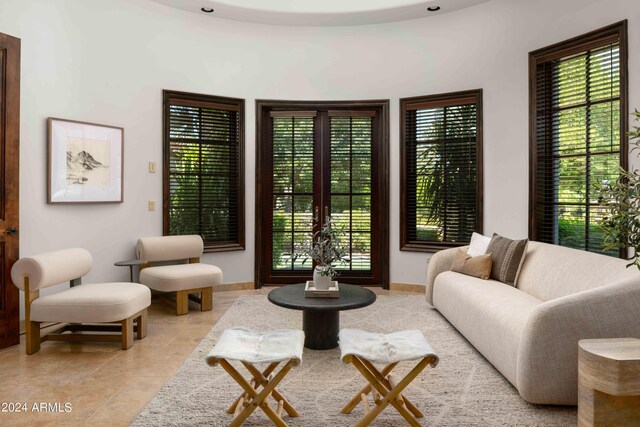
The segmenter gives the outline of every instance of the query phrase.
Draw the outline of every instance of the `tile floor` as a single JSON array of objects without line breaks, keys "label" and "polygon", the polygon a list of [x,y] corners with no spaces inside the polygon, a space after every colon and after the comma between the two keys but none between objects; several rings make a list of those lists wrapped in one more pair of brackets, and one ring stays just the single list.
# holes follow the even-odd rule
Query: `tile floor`
[{"label": "tile floor", "polygon": [[[267,294],[271,288],[259,290],[214,292],[214,306],[211,312],[199,312],[196,304],[190,307],[192,311],[187,316],[174,316],[172,308],[159,300],[154,299],[150,308],[148,334],[142,341],[135,340],[133,347],[123,352],[116,343],[81,343],[49,342],[43,343],[40,352],[28,357],[25,353],[23,336],[21,345],[0,351],[0,425],[54,425],[58,426],[89,425],[128,426],[184,361],[200,341],[240,295],[253,294]],[[379,294],[399,294],[407,292],[372,289]],[[26,402],[27,412],[15,412],[17,403],[21,409]],[[47,410],[37,411],[44,403]]]}]

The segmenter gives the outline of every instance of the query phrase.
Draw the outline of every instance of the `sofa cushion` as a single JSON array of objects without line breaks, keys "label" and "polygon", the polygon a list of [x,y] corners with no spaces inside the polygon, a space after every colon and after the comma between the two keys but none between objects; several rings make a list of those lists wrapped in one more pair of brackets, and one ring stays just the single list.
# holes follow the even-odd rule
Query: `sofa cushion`
[{"label": "sofa cushion", "polygon": [[492,265],[492,258],[491,254],[487,254],[475,256],[471,256],[462,249],[458,249],[455,256],[451,269],[452,271],[457,272],[485,280],[489,278],[490,276]]},{"label": "sofa cushion", "polygon": [[473,231],[471,238],[469,246],[467,252],[469,255],[473,257],[486,254],[487,252],[487,248],[491,240],[491,237],[480,234]]},{"label": "sofa cushion", "polygon": [[433,293],[434,305],[464,337],[473,344],[512,384],[516,385],[517,360],[519,343],[522,332],[531,313],[542,301],[516,289],[493,280],[482,280],[454,272],[443,272],[436,277]]},{"label": "sofa cushion", "polygon": [[222,283],[222,273],[221,269],[213,265],[200,263],[193,263],[189,264],[169,265],[144,268],[140,273],[140,282],[145,285],[155,290],[166,292],[204,288]]},{"label": "sofa cushion", "polygon": [[626,268],[627,261],[614,257],[538,242],[531,241],[528,246],[526,259],[523,264],[517,287],[521,290],[543,301],[547,301],[628,279],[636,278],[640,281],[640,273],[636,267]]},{"label": "sofa cushion", "polygon": [[487,253],[492,253],[493,264],[491,274],[491,278],[510,285],[515,286],[524,260],[526,255],[526,251],[528,240],[515,240],[509,239],[494,233],[494,234],[487,248]]},{"label": "sofa cushion", "polygon": [[40,297],[31,304],[31,320],[41,322],[90,323],[114,322],[126,319],[148,307],[151,300],[151,294],[148,288],[139,283],[113,283],[86,284],[73,287],[57,293]]}]

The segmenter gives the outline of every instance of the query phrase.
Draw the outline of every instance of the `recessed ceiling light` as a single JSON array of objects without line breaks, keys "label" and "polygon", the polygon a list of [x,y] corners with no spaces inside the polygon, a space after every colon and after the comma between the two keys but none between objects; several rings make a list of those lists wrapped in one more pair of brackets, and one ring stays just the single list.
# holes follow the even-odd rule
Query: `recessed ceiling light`
[{"label": "recessed ceiling light", "polygon": [[439,11],[441,9],[440,6],[431,6],[427,8],[428,11],[433,12]]},{"label": "recessed ceiling light", "polygon": [[210,13],[214,12],[214,9],[213,8],[209,8],[203,7],[202,6],[201,11],[206,13]]}]

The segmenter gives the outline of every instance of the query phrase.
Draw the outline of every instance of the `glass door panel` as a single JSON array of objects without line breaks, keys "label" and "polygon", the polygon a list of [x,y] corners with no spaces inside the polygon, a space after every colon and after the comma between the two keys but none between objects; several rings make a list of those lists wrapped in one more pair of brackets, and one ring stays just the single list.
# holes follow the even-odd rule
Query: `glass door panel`
[{"label": "glass door panel", "polygon": [[282,272],[298,270],[311,270],[312,266],[311,260],[294,256],[309,244],[313,235],[314,189],[314,117],[272,117],[272,135],[272,198],[272,270]]},{"label": "glass door panel", "polygon": [[331,160],[330,181],[330,196],[331,214],[336,226],[344,230],[346,234],[345,242],[349,249],[350,264],[340,267],[344,276],[347,271],[370,272],[371,268],[372,238],[372,207],[371,203],[372,189],[372,135],[373,117],[346,116],[342,115],[330,117],[330,156]]}]

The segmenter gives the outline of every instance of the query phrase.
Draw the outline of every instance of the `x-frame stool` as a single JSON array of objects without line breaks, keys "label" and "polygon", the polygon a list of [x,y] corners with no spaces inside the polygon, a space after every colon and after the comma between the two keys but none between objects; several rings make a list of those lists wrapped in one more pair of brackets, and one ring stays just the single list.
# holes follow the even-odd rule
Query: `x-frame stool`
[{"label": "x-frame stool", "polygon": [[[401,392],[429,365],[435,367],[439,360],[420,331],[415,330],[385,335],[356,330],[341,330],[340,335],[341,350],[343,350],[342,359],[344,363],[351,363],[368,382],[342,409],[340,413],[349,414],[359,403],[363,403],[365,414],[355,425],[359,427],[367,426],[389,405],[393,406],[412,427],[422,426],[417,419],[423,417],[423,413]],[[391,372],[402,360],[419,360],[414,368],[398,382]],[[376,354],[371,354],[369,349],[362,352],[370,354],[359,354],[358,347],[362,337],[368,338],[368,348],[372,341],[378,340],[380,351]],[[409,352],[395,351],[403,344],[402,340],[408,338],[412,341],[411,345],[414,355]],[[383,361],[387,363],[382,369],[378,369],[368,358],[378,362]],[[374,405],[370,408],[368,398],[370,392],[373,396]],[[382,349],[388,350],[386,355]],[[392,360],[394,356],[400,360]]]},{"label": "x-frame stool", "polygon": [[[292,368],[300,364],[304,339],[303,331],[296,330],[282,330],[264,334],[260,334],[243,328],[234,328],[225,331],[216,345],[207,357],[207,363],[212,366],[219,364],[240,386],[243,391],[226,411],[234,416],[229,425],[233,427],[242,425],[247,418],[259,407],[277,427],[288,427],[282,417],[284,411],[291,417],[299,417],[298,413],[286,398],[276,388]],[[267,354],[259,354],[258,349],[258,342],[262,348],[269,345],[264,343],[274,338],[281,346],[280,353],[272,348]],[[239,361],[249,373],[251,378],[247,380],[230,362],[230,360]],[[267,367],[262,371],[254,365],[263,362],[268,363]],[[277,409],[270,408],[270,400],[272,396],[277,404]],[[241,347],[248,344],[249,349],[244,351]],[[276,372],[280,363],[284,363],[282,367]]]}]

